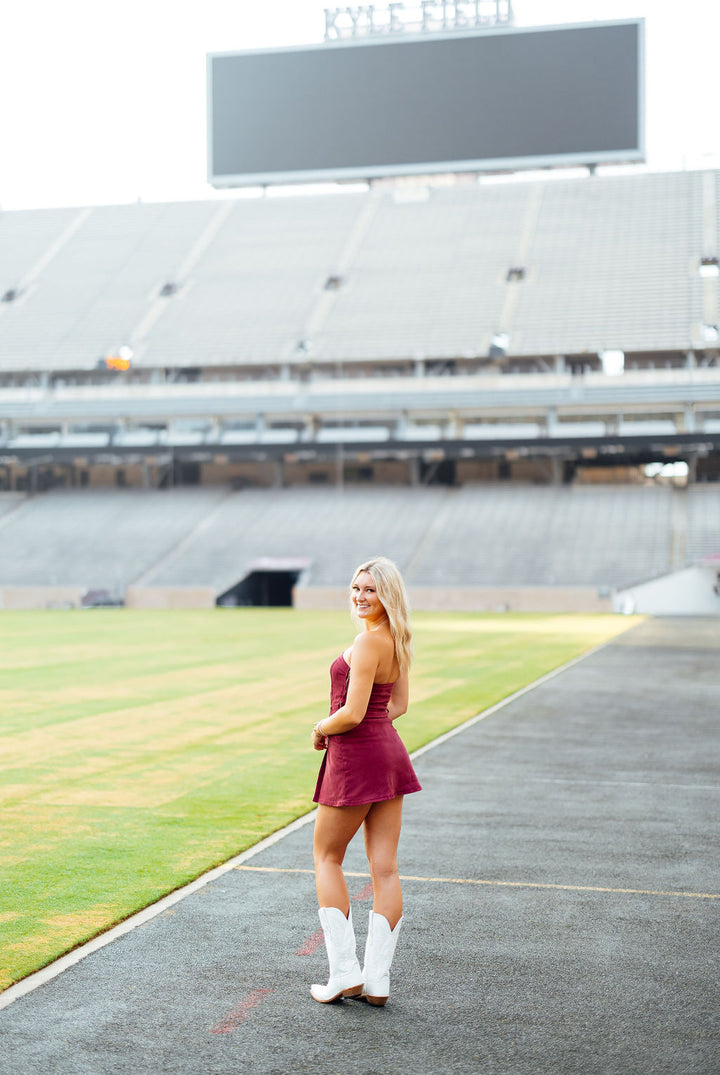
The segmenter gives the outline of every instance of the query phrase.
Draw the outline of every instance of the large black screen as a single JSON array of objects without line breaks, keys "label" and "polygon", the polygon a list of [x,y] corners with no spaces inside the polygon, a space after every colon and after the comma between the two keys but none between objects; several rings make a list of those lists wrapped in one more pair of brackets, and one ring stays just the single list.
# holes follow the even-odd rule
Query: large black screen
[{"label": "large black screen", "polygon": [[440,36],[413,36],[382,40],[364,39],[315,46],[209,55],[208,60],[209,126],[209,180],[218,186],[465,170],[481,170],[643,159],[643,20],[518,30],[495,30]]}]

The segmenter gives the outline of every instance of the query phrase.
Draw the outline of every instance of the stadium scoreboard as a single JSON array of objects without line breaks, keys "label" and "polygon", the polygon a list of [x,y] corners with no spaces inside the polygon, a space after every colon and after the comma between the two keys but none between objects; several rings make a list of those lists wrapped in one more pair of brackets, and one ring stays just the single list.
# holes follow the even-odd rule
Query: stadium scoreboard
[{"label": "stadium scoreboard", "polygon": [[644,19],[519,29],[502,26],[459,32],[356,38],[307,46],[212,54],[208,55],[208,179],[216,187],[351,179],[461,171],[492,171],[644,160]]}]

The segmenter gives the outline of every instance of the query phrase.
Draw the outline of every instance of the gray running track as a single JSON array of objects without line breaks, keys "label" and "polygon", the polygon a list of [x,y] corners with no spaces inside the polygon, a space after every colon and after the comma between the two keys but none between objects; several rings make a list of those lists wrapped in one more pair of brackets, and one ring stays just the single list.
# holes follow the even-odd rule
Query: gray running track
[{"label": "gray running track", "polygon": [[[325,952],[318,942],[311,860],[312,825],[300,829],[0,1012],[0,1072],[9,1075],[129,1075],[311,1072],[315,1075],[418,1075],[422,1073],[567,1073],[707,1075],[720,1071],[716,982],[720,914],[717,828],[720,782],[717,769],[720,704],[720,621],[666,618],[646,622],[418,758],[416,764],[425,792],[407,798],[401,852],[406,912],[386,1009],[355,1001],[320,1006],[309,997],[308,984],[326,978]],[[348,878],[360,946],[364,941],[369,903],[367,876]],[[367,867],[359,838],[345,865],[362,875]]]}]

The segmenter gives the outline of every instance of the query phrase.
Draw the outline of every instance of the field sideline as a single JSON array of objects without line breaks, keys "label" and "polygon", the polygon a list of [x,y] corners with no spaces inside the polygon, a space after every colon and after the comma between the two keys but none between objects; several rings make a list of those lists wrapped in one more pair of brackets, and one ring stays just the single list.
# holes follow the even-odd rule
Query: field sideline
[{"label": "field sideline", "polygon": [[[0,793],[4,824],[0,841],[2,958],[0,990],[252,844],[309,810],[320,756],[309,748],[310,726],[328,711],[329,664],[353,634],[347,613],[298,612],[290,609],[250,609],[197,612],[155,612],[116,610],[0,613]],[[416,661],[411,681],[411,709],[397,726],[412,751],[559,665],[624,631],[639,618],[604,615],[457,614],[418,614],[414,617]]]}]

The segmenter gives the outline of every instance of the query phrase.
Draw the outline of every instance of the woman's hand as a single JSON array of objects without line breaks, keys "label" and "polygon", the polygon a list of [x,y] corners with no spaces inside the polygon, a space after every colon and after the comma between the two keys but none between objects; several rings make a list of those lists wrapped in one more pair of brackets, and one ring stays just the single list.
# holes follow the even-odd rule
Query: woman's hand
[{"label": "woman's hand", "polygon": [[317,730],[317,725],[312,729],[311,738],[313,749],[320,751],[325,750],[328,744],[328,737]]}]

